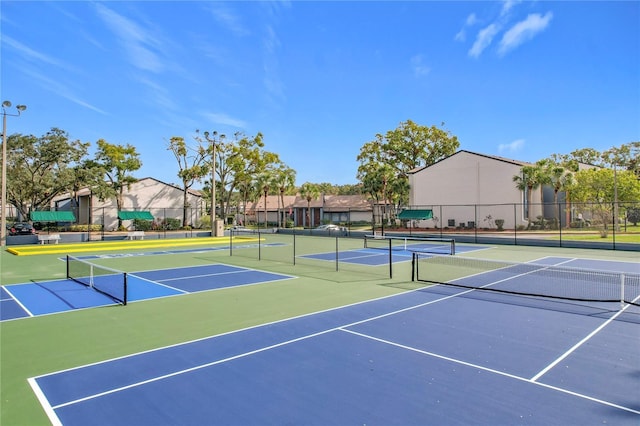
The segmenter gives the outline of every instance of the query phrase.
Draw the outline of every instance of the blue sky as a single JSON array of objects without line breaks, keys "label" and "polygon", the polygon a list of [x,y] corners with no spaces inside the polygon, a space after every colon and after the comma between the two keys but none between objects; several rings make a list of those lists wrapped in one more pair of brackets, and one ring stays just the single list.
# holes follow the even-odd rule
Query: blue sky
[{"label": "blue sky", "polygon": [[640,1],[529,2],[343,1],[324,2],[88,1],[1,1],[1,99],[29,106],[20,118],[9,117],[9,132],[42,135],[54,126],[69,132],[71,138],[93,143],[102,138],[111,143],[136,145],[144,165],[136,177],[151,176],[167,182],[178,182],[176,161],[166,147],[172,135],[191,141],[196,129],[232,134],[239,131],[251,136],[262,131],[267,150],[278,153],[283,161],[297,171],[297,182],[356,183],[357,159],[362,144],[410,119],[420,124],[442,126],[458,137],[461,149],[533,162],[551,155],[588,147],[602,150],[640,139]]}]

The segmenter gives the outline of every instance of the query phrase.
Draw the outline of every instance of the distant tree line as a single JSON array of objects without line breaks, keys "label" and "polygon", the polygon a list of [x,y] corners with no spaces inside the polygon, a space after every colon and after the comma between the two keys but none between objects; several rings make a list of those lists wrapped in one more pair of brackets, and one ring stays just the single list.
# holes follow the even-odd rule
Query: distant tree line
[{"label": "distant tree line", "polygon": [[[399,207],[407,205],[409,200],[409,172],[417,168],[431,165],[455,153],[461,146],[456,136],[441,126],[426,126],[407,120],[394,129],[374,136],[373,140],[364,143],[358,155],[357,184],[345,185],[306,182],[299,186],[295,185],[296,171],[281,160],[278,154],[265,149],[264,136],[260,133],[250,137],[238,131],[229,137],[216,131],[196,131],[190,142],[179,136],[170,137],[166,147],[175,158],[178,170],[176,175],[185,194],[183,202],[185,217],[188,207],[186,193],[198,182],[202,184],[202,194],[221,216],[227,217],[234,207],[246,207],[247,203],[272,195],[278,195],[279,204],[284,208],[284,195],[299,194],[309,203],[321,194],[349,195],[364,194],[377,203]],[[23,217],[28,217],[30,211],[48,209],[53,198],[70,192],[73,205],[78,203],[77,191],[86,187],[101,200],[115,198],[118,209],[122,208],[124,190],[137,180],[132,174],[141,168],[142,161],[135,147],[129,144],[113,144],[101,139],[96,142],[97,150],[91,159],[88,154],[90,143],[70,139],[68,133],[54,127],[43,136],[15,134],[7,137],[7,201],[16,206]],[[636,201],[640,200],[640,142],[633,142],[601,152],[588,148],[575,150],[569,154],[557,154],[522,168],[521,173],[513,177],[514,184],[529,197],[534,189],[546,184],[553,187],[555,197],[562,191],[569,193],[572,201],[602,203],[604,215],[616,196],[618,202]],[[578,163],[598,166],[587,170],[579,170]]]}]

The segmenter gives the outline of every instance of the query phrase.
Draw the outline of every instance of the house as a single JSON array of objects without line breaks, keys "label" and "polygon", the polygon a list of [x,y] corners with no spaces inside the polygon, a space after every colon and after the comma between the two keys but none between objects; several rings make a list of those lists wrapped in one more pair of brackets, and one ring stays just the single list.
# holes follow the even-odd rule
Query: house
[{"label": "house", "polygon": [[150,213],[143,218],[152,218],[156,224],[171,222],[178,223],[182,226],[183,216],[186,216],[184,225],[197,226],[202,216],[208,215],[203,198],[199,191],[187,190],[187,204],[186,215],[183,206],[183,189],[175,185],[166,183],[150,177],[146,177],[138,180],[124,189],[122,211],[118,212],[115,196],[101,201],[88,187],[76,192],[77,206],[71,194],[65,194],[55,198],[52,203],[52,210],[73,210],[79,224],[96,224],[103,225],[103,230],[110,231],[118,228],[119,218],[125,228],[131,228],[133,224],[131,214],[121,213],[134,211]]},{"label": "house", "polygon": [[[284,206],[279,196],[269,195],[266,200],[266,217],[268,223],[277,223],[279,217],[292,222],[294,226],[309,227],[315,227],[325,223],[339,223],[370,222],[372,218],[372,205],[364,195],[323,195],[318,198],[309,201],[303,196],[284,195]],[[247,204],[247,220],[259,223],[264,223],[265,217],[265,198],[261,197],[259,201]]]},{"label": "house", "polygon": [[531,205],[526,205],[526,193],[517,188],[512,176],[520,175],[522,166],[531,164],[525,162],[461,150],[431,165],[412,170],[409,174],[410,193],[409,204],[418,208],[427,208],[432,210],[434,217],[414,225],[424,227],[452,227],[456,228],[495,227],[495,220],[503,220],[505,229],[528,225],[529,208],[533,218],[542,215],[541,188],[533,189],[531,196]]}]

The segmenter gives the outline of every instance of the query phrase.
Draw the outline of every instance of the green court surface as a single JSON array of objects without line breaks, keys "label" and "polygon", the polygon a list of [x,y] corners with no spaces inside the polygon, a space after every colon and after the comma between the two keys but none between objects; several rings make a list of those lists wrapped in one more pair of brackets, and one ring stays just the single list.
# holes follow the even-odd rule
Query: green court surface
[{"label": "green court surface", "polygon": [[[272,235],[265,237],[266,246],[257,247],[254,240],[234,248],[233,254],[202,239],[187,245],[168,247],[176,250],[164,252],[148,246],[125,245],[116,251],[85,243],[77,246],[84,254],[106,255],[90,261],[101,265],[129,272],[221,263],[296,276],[292,279],[248,286],[235,287],[132,303],[125,306],[113,306],[0,322],[0,391],[1,399],[0,422],[3,426],[16,425],[47,425],[49,420],[28,383],[29,378],[61,370],[285,319],[400,293],[422,285],[411,281],[411,262],[401,262],[393,264],[393,278],[389,278],[387,266],[349,265],[337,272],[333,261],[320,262],[298,257],[294,266],[290,236]],[[17,256],[3,250],[0,254],[0,281],[2,285],[34,282],[65,278],[65,264],[61,259],[64,253]],[[537,247],[497,246],[463,254],[483,258],[525,262],[550,256],[631,261],[638,261],[638,253]],[[335,250],[336,238],[296,239],[296,254],[314,254]],[[363,247],[363,240],[340,238],[340,250]],[[84,252],[90,245],[95,251]]]}]

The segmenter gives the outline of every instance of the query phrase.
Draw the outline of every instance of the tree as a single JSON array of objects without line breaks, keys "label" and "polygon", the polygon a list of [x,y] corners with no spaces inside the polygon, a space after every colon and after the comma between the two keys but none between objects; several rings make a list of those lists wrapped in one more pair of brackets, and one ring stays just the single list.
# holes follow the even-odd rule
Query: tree
[{"label": "tree", "polygon": [[560,215],[558,201],[559,192],[566,191],[573,181],[573,174],[560,164],[556,163],[552,156],[550,159],[542,160],[536,163],[539,168],[540,183],[543,185],[548,185],[552,187],[554,192],[554,197],[553,201],[554,207],[554,217],[557,227],[560,223]]},{"label": "tree", "polygon": [[311,201],[316,199],[319,197],[320,193],[318,186],[312,183],[306,182],[300,187],[300,193],[302,197],[306,199],[307,203],[306,220],[306,225],[311,228],[315,225],[312,222],[312,217],[310,213],[310,205]]},{"label": "tree", "polygon": [[[98,149],[96,156],[96,160],[102,167],[108,186],[103,189],[103,196],[115,196],[118,211],[122,210],[124,204],[123,199],[124,188],[129,188],[131,184],[138,180],[129,173],[139,169],[142,165],[139,155],[134,146],[130,145],[121,145],[111,144],[101,138],[97,143]],[[120,218],[118,221],[118,227],[122,227]]]},{"label": "tree", "polygon": [[[374,140],[363,144],[357,159],[360,163],[357,177],[363,185],[363,190],[376,199],[393,200],[396,205],[407,204],[409,194],[408,173],[416,168],[430,165],[446,157],[455,153],[459,146],[458,138],[447,131],[434,126],[428,127],[419,125],[410,120],[399,124],[398,128],[388,131],[384,135],[377,134]],[[385,194],[380,193],[384,188]]]},{"label": "tree", "polygon": [[528,226],[529,228],[533,221],[533,211],[531,203],[532,192],[540,186],[540,167],[535,165],[526,165],[521,168],[521,173],[518,175],[514,175],[512,179],[516,184],[516,188],[525,193],[526,199],[525,204],[526,202]]},{"label": "tree", "polygon": [[583,203],[582,211],[587,211],[592,215],[596,222],[602,224],[605,230],[608,229],[608,225],[612,220],[613,207],[615,202],[614,186],[617,186],[617,201],[623,203],[634,203],[640,200],[640,183],[632,171],[624,170],[614,174],[614,170],[606,168],[594,168],[580,171],[575,174],[574,181],[570,187],[570,195],[572,203]]},{"label": "tree", "polygon": [[207,168],[204,164],[207,154],[206,149],[200,144],[194,148],[187,146],[183,138],[174,136],[170,140],[167,149],[171,151],[176,159],[179,168],[178,175],[182,182],[183,196],[183,211],[182,226],[186,226],[188,206],[188,190],[207,173]]},{"label": "tree", "polygon": [[89,144],[78,141],[70,141],[67,132],[57,128],[53,128],[41,137],[17,134],[8,136],[7,141],[8,152],[7,165],[7,201],[15,206],[23,217],[29,217],[29,211],[48,209],[53,199],[57,196],[73,189],[76,178],[73,168],[86,156]]},{"label": "tree", "polygon": [[282,163],[278,163],[272,172],[272,184],[278,189],[279,197],[279,211],[278,218],[281,222],[278,226],[286,227],[285,214],[284,212],[280,213],[280,205],[284,210],[284,194],[294,188],[296,171]]}]

